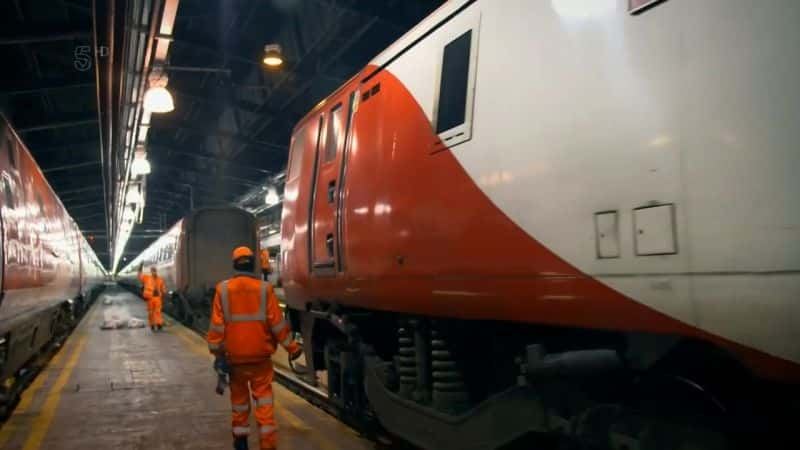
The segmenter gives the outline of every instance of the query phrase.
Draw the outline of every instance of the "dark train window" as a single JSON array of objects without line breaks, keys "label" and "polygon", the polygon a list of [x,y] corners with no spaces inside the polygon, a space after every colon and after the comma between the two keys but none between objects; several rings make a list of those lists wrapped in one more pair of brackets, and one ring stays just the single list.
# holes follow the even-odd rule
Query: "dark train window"
[{"label": "dark train window", "polygon": [[37,192],[36,197],[36,201],[39,208],[40,215],[42,213],[44,213],[44,207],[43,202],[41,197]]},{"label": "dark train window", "polygon": [[441,78],[439,90],[438,112],[436,130],[438,134],[465,123],[467,97],[472,29],[463,34],[446,45],[444,49]]},{"label": "dark train window", "polygon": [[14,201],[14,197],[12,189],[9,182],[6,178],[3,178],[3,191],[5,199],[5,203],[7,207],[11,208],[15,208]]},{"label": "dark train window", "polygon": [[14,141],[9,136],[7,139],[7,145],[9,162],[11,167],[17,169],[16,146]]},{"label": "dark train window", "polygon": [[328,162],[334,160],[336,157],[337,150],[339,145],[339,140],[342,135],[342,104],[338,103],[331,111],[328,121],[328,128],[326,138],[326,142],[324,162]]}]

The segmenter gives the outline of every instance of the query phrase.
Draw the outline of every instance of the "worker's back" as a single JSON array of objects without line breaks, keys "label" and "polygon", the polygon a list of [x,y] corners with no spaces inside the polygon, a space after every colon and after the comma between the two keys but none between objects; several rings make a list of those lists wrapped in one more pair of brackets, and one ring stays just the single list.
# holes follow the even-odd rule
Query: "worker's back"
[{"label": "worker's back", "polygon": [[267,283],[249,275],[239,275],[218,284],[217,288],[224,325],[224,346],[232,364],[261,362],[269,358],[275,351],[276,345],[269,327],[269,314],[277,305],[270,307],[270,289]]}]

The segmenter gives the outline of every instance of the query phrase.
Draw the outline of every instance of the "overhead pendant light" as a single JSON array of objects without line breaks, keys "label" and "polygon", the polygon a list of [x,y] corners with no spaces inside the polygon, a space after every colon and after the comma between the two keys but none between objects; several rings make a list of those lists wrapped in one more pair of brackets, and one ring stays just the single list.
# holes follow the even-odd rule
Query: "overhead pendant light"
[{"label": "overhead pendant light", "polygon": [[271,206],[276,204],[279,203],[280,199],[275,188],[274,187],[270,187],[265,197],[265,201],[266,205]]},{"label": "overhead pendant light", "polygon": [[146,152],[142,149],[140,149],[135,152],[134,158],[131,169],[131,172],[133,176],[145,175],[150,174],[151,170],[150,164],[146,157]]},{"label": "overhead pendant light", "polygon": [[172,96],[168,90],[163,86],[152,86],[145,92],[144,99],[144,108],[153,113],[166,113],[174,110],[174,104]]},{"label": "overhead pendant light", "polygon": [[274,44],[267,44],[264,49],[265,53],[262,61],[266,66],[274,68],[278,67],[282,65],[284,61],[282,54],[280,45]]}]

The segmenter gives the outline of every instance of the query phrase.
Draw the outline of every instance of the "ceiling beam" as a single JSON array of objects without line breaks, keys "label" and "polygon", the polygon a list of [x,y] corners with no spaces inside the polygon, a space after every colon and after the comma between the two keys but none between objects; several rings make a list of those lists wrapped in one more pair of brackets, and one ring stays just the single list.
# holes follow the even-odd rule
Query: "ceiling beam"
[{"label": "ceiling beam", "polygon": [[151,123],[151,129],[177,129],[187,131],[187,132],[203,136],[214,135],[230,139],[253,146],[258,146],[283,151],[288,151],[288,146],[249,138],[233,131],[225,130],[220,130],[197,128],[185,122],[171,121],[159,121]]},{"label": "ceiling beam", "polygon": [[85,80],[65,79],[44,79],[26,83],[9,86],[6,85],[0,92],[0,95],[9,95],[7,96],[46,93],[53,90],[95,87],[95,83],[89,79]]},{"label": "ceiling beam", "polygon": [[97,124],[98,120],[95,116],[94,118],[66,121],[50,122],[45,124],[33,126],[22,127],[16,130],[19,133],[26,133],[34,131],[50,130],[53,129],[74,127]]},{"label": "ceiling beam", "polygon": [[239,170],[247,170],[257,172],[264,175],[273,175],[273,172],[255,167],[242,165],[234,163],[226,159],[222,158],[184,151],[171,147],[155,144],[149,146],[149,148],[158,150],[159,149],[167,151],[169,155],[174,155],[212,162],[216,164],[220,164]]},{"label": "ceiling beam", "polygon": [[[161,196],[165,196],[172,199],[176,198],[185,199],[184,201],[188,204],[189,192],[185,190],[181,191],[172,191],[164,189],[153,189],[148,186],[148,199],[154,196],[158,197]],[[218,197],[214,195],[199,194],[201,195],[192,194],[193,201],[204,200],[208,200],[233,203],[233,199],[227,199],[223,197]],[[210,190],[205,192],[211,192]]]},{"label": "ceiling beam", "polygon": [[225,194],[219,189],[210,187],[206,184],[199,184],[171,178],[161,178],[158,183],[154,183],[148,184],[148,193],[152,187],[159,190],[163,183],[179,186],[179,191],[184,191],[185,185],[191,185],[194,192],[205,192],[215,194]]},{"label": "ceiling beam", "polygon": [[92,140],[76,143],[72,143],[55,146],[39,146],[28,143],[28,147],[34,155],[39,156],[47,153],[68,151],[69,150],[80,149],[88,147],[95,147],[98,151],[99,155],[99,140]]},{"label": "ceiling beam", "polygon": [[42,170],[43,173],[52,173],[52,172],[68,170],[84,167],[100,165],[100,160],[96,161],[90,161],[79,163],[65,165],[47,168]]},{"label": "ceiling beam", "polygon": [[77,193],[86,192],[97,190],[101,190],[104,188],[101,186],[89,186],[85,187],[77,188],[61,190],[56,187],[53,187],[54,191],[56,191],[60,196]]},{"label": "ceiling beam", "polygon": [[91,40],[91,33],[84,31],[72,31],[68,32],[45,34],[15,35],[11,36],[0,36],[0,45],[15,45],[63,41],[79,39],[84,40]]},{"label": "ceiling beam", "polygon": [[[248,179],[244,180],[240,177],[236,177],[227,175],[220,175],[204,172],[200,170],[183,167],[161,164],[153,169],[155,172],[158,168],[162,168],[172,172],[187,173],[198,175],[200,180],[212,178],[215,176],[225,180],[229,180],[234,184],[236,184],[250,188],[260,186],[259,180]],[[185,183],[189,185],[193,183]]]},{"label": "ceiling beam", "polygon": [[81,204],[71,205],[67,207],[67,210],[70,211],[77,209],[79,209],[101,205],[103,205],[102,201],[97,202],[97,201],[93,202],[85,203]]},{"label": "ceiling beam", "polygon": [[77,217],[72,218],[76,221],[84,221],[91,218],[100,217],[105,215],[105,213],[101,211],[101,212],[94,213],[89,215]]},{"label": "ceiling beam", "polygon": [[[216,99],[214,93],[206,93],[190,92],[184,89],[174,89],[170,86],[169,91],[176,97],[217,106],[219,105],[219,100]],[[247,113],[261,116],[262,117],[271,117],[271,114],[269,110],[262,110],[259,104],[252,102],[237,100],[239,101],[232,101],[228,100],[225,106],[229,106]]]},{"label": "ceiling beam", "polygon": [[173,42],[176,46],[198,51],[225,58],[244,64],[257,67],[262,68],[261,60],[249,58],[241,55],[236,55],[229,52],[222,52],[215,48],[198,42],[194,42],[184,39],[174,39]]}]

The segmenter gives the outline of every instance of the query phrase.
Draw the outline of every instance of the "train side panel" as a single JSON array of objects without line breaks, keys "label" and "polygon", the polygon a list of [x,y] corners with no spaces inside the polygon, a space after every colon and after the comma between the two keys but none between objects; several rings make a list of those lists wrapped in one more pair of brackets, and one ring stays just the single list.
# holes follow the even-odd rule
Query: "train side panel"
[{"label": "train side panel", "polygon": [[81,262],[81,251],[97,260],[91,249],[82,248],[83,239],[78,228],[50,187],[40,169],[21,139],[14,131],[4,116],[0,115],[0,220],[2,226],[2,296],[0,300],[0,389],[0,409],[14,402],[27,379],[17,372],[52,339],[68,330],[82,310],[81,296],[85,279]]},{"label": "train side panel", "polygon": [[[800,153],[794,151],[800,134],[786,119],[800,116],[800,99],[780,86],[792,86],[800,65],[794,46],[800,39],[800,5],[787,1],[754,11],[748,1],[664,2],[638,16],[627,13],[627,1],[606,1],[590,11],[575,11],[552,2],[450,2],[378,58],[354,80],[324,102],[298,125],[292,142],[282,224],[282,274],[290,304],[301,310],[312,300],[326,300],[364,308],[434,316],[524,322],[610,330],[672,334],[705,339],[733,350],[769,377],[800,380],[798,330],[789,322],[798,314],[800,240],[797,234],[800,210],[792,197],[799,189]],[[359,97],[341,162],[345,168],[337,222],[342,232],[328,232],[331,216],[319,214],[330,202],[325,190],[335,177],[326,172],[325,149],[330,119],[353,91]],[[446,51],[464,73],[442,80],[442,63]],[[315,269],[329,236],[335,270]],[[464,83],[466,96],[439,97],[449,83]],[[447,101],[463,101],[461,113]]]},{"label": "train side panel", "polygon": [[0,123],[3,149],[0,158],[3,193],[0,197],[3,226],[3,299],[0,308],[0,323],[22,315],[53,307],[69,299],[77,298],[80,293],[79,231],[67,214],[60,201],[51,190],[40,169],[20,139],[4,118]]}]

